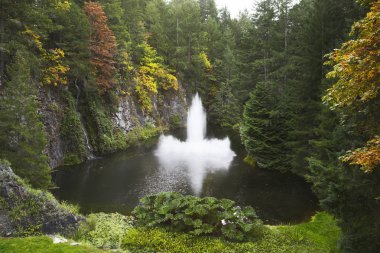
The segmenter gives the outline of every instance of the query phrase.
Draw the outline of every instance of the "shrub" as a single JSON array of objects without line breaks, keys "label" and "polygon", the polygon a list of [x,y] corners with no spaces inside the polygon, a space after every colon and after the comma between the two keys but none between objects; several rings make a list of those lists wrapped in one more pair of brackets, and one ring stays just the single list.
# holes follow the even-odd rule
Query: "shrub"
[{"label": "shrub", "polygon": [[139,225],[150,227],[162,227],[172,231],[176,231],[187,232],[193,235],[204,235],[221,236],[230,240],[242,241],[260,237],[263,230],[263,225],[256,215],[253,207],[242,207],[236,206],[234,201],[225,199],[217,200],[216,198],[208,197],[202,198],[191,196],[184,196],[178,193],[173,193],[169,192],[145,197],[141,201],[142,205],[136,207],[133,213],[136,217]]},{"label": "shrub", "polygon": [[87,241],[93,245],[100,248],[109,249],[116,249],[120,248],[122,240],[125,236],[128,230],[131,228],[133,219],[130,217],[126,216],[116,213],[109,214],[101,213],[91,214],[87,217],[86,221],[81,224],[78,231],[78,238],[76,239]]},{"label": "shrub", "polygon": [[127,133],[126,141],[130,147],[131,146],[138,144],[140,142],[144,142],[158,135],[162,129],[150,124],[145,125],[147,126],[141,127],[137,127]]}]

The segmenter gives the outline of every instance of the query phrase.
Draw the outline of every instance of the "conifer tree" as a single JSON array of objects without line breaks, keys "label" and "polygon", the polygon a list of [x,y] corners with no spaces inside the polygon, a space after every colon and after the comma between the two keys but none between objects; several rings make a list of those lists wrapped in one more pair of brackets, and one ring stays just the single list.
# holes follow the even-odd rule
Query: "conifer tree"
[{"label": "conifer tree", "polygon": [[238,101],[233,94],[230,86],[223,82],[220,86],[219,90],[216,94],[215,98],[212,102],[210,108],[210,117],[214,118],[214,122],[224,127],[232,127],[237,125],[240,121],[240,117],[241,113],[240,108]]},{"label": "conifer tree", "polygon": [[242,124],[240,132],[243,143],[249,155],[256,161],[258,166],[262,168],[273,169],[281,171],[285,171],[289,170],[289,164],[286,145],[287,132],[285,126],[285,119],[280,111],[280,107],[274,106],[277,104],[276,99],[273,95],[269,85],[259,84],[251,94],[250,97],[245,106]]},{"label": "conifer tree", "polygon": [[8,67],[7,72],[9,80],[5,83],[5,87],[0,97],[0,154],[1,158],[9,160],[16,174],[23,178],[33,186],[46,189],[50,184],[51,177],[46,155],[44,153],[47,142],[42,121],[38,111],[41,105],[38,100],[36,84],[32,82],[27,54],[18,50],[13,61]]}]

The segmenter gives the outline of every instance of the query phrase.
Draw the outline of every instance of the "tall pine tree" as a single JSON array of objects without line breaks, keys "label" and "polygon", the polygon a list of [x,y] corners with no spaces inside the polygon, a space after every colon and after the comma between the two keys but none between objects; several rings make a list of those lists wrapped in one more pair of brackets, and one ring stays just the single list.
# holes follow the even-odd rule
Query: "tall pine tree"
[{"label": "tall pine tree", "polygon": [[1,158],[9,160],[16,174],[23,178],[28,182],[35,187],[46,189],[50,184],[51,177],[50,174],[50,169],[47,162],[47,157],[44,153],[47,142],[42,121],[39,112],[40,104],[38,100],[38,96],[36,84],[31,79],[29,60],[28,54],[19,50],[16,54],[12,63],[8,66],[7,73],[9,81],[7,81],[0,97],[0,154]]}]

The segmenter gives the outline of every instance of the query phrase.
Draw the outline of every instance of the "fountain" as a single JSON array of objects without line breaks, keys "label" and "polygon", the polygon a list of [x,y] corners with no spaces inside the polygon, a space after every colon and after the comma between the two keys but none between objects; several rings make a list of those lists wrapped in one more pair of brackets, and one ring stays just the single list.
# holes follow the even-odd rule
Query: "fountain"
[{"label": "fountain", "polygon": [[235,154],[230,147],[230,141],[228,137],[222,140],[216,139],[206,139],[206,114],[203,108],[201,100],[197,93],[192,101],[191,107],[188,112],[187,121],[187,138],[185,142],[179,140],[172,136],[161,136],[159,142],[158,147],[155,153],[159,161],[161,169],[173,171],[185,170],[190,180],[192,188],[196,194],[200,193],[202,189],[203,180],[207,172],[211,172],[219,170],[228,170]]}]

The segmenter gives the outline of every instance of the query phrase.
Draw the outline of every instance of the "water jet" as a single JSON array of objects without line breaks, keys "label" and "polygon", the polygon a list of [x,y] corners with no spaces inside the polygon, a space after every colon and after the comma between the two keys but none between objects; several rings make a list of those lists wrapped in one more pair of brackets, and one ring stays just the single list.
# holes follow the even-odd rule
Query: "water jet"
[{"label": "water jet", "polygon": [[231,143],[228,137],[221,139],[209,139],[205,138],[206,134],[207,115],[202,105],[202,101],[197,93],[193,99],[187,115],[187,137],[186,141],[182,141],[172,136],[161,136],[159,142],[158,147],[154,154],[159,158],[160,168],[164,170],[177,171],[181,171],[185,170],[190,180],[192,188],[197,195],[201,192],[203,180],[207,172],[211,172],[219,170],[227,170],[236,154],[230,149]]}]

